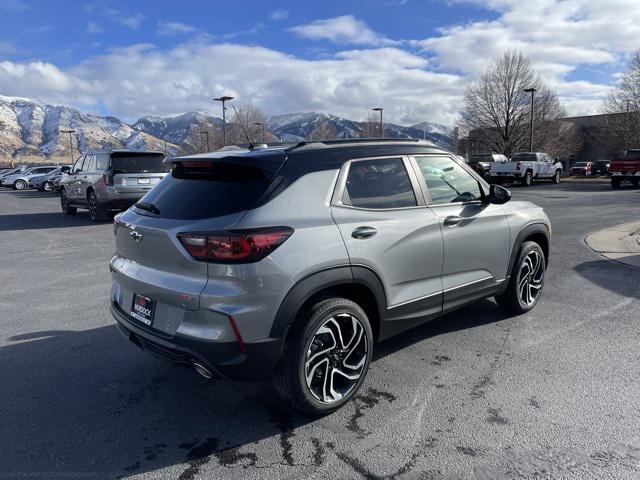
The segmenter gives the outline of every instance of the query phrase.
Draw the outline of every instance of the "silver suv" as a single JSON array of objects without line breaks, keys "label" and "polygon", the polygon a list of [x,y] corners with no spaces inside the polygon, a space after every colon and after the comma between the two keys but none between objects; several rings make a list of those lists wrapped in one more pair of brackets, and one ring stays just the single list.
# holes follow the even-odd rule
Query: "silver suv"
[{"label": "silver suv", "polygon": [[62,177],[59,189],[62,210],[64,214],[75,214],[78,208],[87,208],[91,221],[103,221],[107,219],[109,211],[127,209],[147,193],[166,176],[168,169],[163,163],[164,153],[149,151],[115,150],[108,152],[92,152],[80,156],[70,171]]},{"label": "silver suv", "polygon": [[340,407],[357,393],[367,373],[375,343],[480,299],[494,296],[500,306],[516,314],[531,310],[540,299],[549,252],[551,225],[542,209],[528,202],[510,202],[509,190],[491,185],[451,154],[423,140],[366,140],[306,142],[293,146],[247,150],[229,148],[202,155],[173,158],[171,174],[132,208],[116,217],[114,224],[117,250],[110,263],[113,280],[110,309],[125,337],[144,350],[174,363],[186,365],[207,378],[257,379],[274,376],[276,389],[296,407],[310,414],[325,414]]}]

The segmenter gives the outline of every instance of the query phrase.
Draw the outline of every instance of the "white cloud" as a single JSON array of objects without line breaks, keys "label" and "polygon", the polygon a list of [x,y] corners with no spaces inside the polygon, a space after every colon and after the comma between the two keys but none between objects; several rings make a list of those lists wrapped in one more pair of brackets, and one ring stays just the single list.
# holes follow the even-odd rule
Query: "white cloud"
[{"label": "white cloud", "polygon": [[194,27],[181,22],[170,22],[160,21],[157,25],[157,32],[161,35],[169,36],[176,35],[182,35],[192,33],[198,30]]},{"label": "white cloud", "polygon": [[138,30],[145,17],[142,13],[126,14],[116,9],[110,7],[100,2],[85,4],[85,11],[91,15],[95,15],[103,17],[112,22],[117,23],[133,30]]},{"label": "white cloud", "polygon": [[139,13],[129,16],[123,16],[119,18],[119,22],[123,25],[131,29],[135,30],[139,29],[141,24],[144,19],[144,15]]},{"label": "white cloud", "polygon": [[390,39],[370,29],[365,22],[357,19],[351,15],[345,15],[332,18],[320,20],[316,20],[306,24],[290,28],[290,31],[303,38],[314,40],[327,40],[333,43],[345,45],[348,44],[378,46],[384,46],[397,44],[398,42]]},{"label": "white cloud", "polygon": [[86,31],[88,33],[93,34],[97,34],[103,32],[103,28],[95,22],[90,20],[87,24]]},{"label": "white cloud", "polygon": [[284,9],[276,9],[271,12],[268,18],[272,21],[284,20],[285,19],[289,16],[289,11]]},{"label": "white cloud", "polygon": [[14,45],[14,43],[5,41],[0,41],[0,54],[8,55],[12,54],[21,53],[21,50]]},{"label": "white cloud", "polygon": [[68,69],[61,69],[51,64],[39,62],[20,63],[0,62],[0,89],[4,94],[37,98],[47,102],[68,104],[87,109],[99,103],[105,105],[113,114],[132,120],[146,114],[169,115],[196,109],[216,109],[210,99],[227,93],[237,98],[237,102],[252,102],[270,114],[287,113],[297,111],[325,111],[355,119],[364,118],[371,106],[381,104],[385,105],[385,116],[390,120],[406,123],[425,120],[451,122],[457,112],[459,97],[464,81],[458,76],[426,71],[427,60],[422,57],[394,48],[349,51],[332,58],[320,60],[305,60],[277,51],[261,47],[225,44],[186,43],[166,51],[149,45],[136,45],[111,51],[108,55],[94,57]]}]

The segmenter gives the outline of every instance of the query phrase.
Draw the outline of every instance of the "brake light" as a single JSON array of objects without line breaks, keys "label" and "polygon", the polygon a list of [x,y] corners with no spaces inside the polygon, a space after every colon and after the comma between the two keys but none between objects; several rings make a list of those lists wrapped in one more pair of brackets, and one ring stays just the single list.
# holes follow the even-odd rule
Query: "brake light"
[{"label": "brake light", "polygon": [[516,162],[516,170],[520,170],[521,162],[517,161],[519,162]]},{"label": "brake light", "polygon": [[289,227],[272,227],[249,230],[199,233],[178,233],[178,239],[190,255],[196,260],[223,263],[250,263],[260,261],[271,253],[285,241],[295,231]]}]

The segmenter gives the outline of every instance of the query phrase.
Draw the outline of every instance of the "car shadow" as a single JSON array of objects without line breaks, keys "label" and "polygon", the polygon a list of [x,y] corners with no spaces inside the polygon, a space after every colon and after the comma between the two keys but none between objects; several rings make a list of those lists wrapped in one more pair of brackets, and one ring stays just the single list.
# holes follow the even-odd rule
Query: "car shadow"
[{"label": "car shadow", "polygon": [[217,460],[224,466],[246,467],[259,461],[258,454],[250,446],[237,453],[238,447],[251,445],[265,438],[280,436],[280,456],[270,455],[260,463],[292,463],[292,442],[296,428],[313,420],[294,412],[279,398],[268,382],[235,383],[221,380],[207,381],[186,368],[174,367],[143,353],[124,339],[114,325],[83,331],[45,331],[11,337],[8,344],[0,349],[3,387],[0,391],[2,426],[0,437],[0,477],[66,478],[70,476],[112,478],[137,474],[184,463],[186,468],[180,478],[193,478],[204,463]]},{"label": "car shadow", "polygon": [[6,193],[14,194],[13,195],[18,198],[41,198],[52,197],[54,198],[59,197],[59,193],[54,191],[50,192],[42,191],[43,192],[33,189],[32,190],[14,191],[11,190]]},{"label": "car shadow", "polygon": [[[105,326],[83,331],[43,331],[9,337],[7,344],[1,348],[3,387],[0,391],[2,426],[0,433],[0,476],[49,477],[90,476],[111,478],[133,475],[182,464],[180,479],[193,479],[205,463],[217,462],[220,466],[246,468],[257,464],[294,465],[293,448],[297,429],[315,420],[296,412],[279,398],[269,382],[230,382],[221,380],[207,381],[188,369],[172,366],[145,354],[124,339],[115,326]],[[410,345],[438,335],[499,321],[504,318],[493,302],[485,301],[414,329],[377,346],[374,361]],[[271,448],[259,450],[256,443],[273,436],[278,453]],[[309,453],[309,463],[319,455],[311,449]]]},{"label": "car shadow", "polygon": [[0,215],[0,231],[9,231],[32,230],[49,229],[79,227],[93,225],[97,224],[90,221],[88,216],[81,213],[74,215],[65,215],[61,212],[47,212],[45,213],[34,213],[18,214]]},{"label": "car shadow", "polygon": [[[601,259],[592,261],[584,262],[574,267],[575,271],[581,276],[592,283],[602,288],[624,297],[640,299],[640,269],[609,259]],[[635,255],[634,259],[640,259],[640,255]]]}]

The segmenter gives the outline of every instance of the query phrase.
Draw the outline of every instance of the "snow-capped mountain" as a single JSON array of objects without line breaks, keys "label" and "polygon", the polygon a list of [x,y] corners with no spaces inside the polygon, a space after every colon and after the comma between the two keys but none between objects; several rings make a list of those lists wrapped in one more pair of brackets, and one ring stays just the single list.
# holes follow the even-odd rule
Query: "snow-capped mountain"
[{"label": "snow-capped mountain", "polygon": [[[67,156],[69,152],[68,136],[60,131],[70,129],[77,132],[72,136],[74,152],[103,148],[122,148],[163,150],[165,141],[134,128],[114,117],[105,117],[84,113],[69,107],[51,105],[25,98],[0,96],[0,158],[33,157],[54,157]],[[178,147],[170,143],[166,146],[168,151],[177,151]]]},{"label": "snow-capped mountain", "polygon": [[[170,154],[199,152],[203,148],[200,132],[204,125],[214,126],[221,124],[221,118],[210,116],[200,110],[169,117],[144,116],[131,125],[116,118],[87,114],[66,106],[55,106],[25,98],[0,96],[0,160],[30,157],[49,158],[69,155],[68,136],[60,130],[72,129],[77,133],[72,137],[74,152],[100,148],[123,148],[165,150]],[[286,142],[296,142],[308,139],[319,125],[334,130],[337,138],[356,138],[364,136],[365,123],[327,114],[311,112],[269,116],[267,120],[267,129],[271,136]],[[410,126],[401,126],[385,122],[385,136],[397,138],[425,138],[445,148],[452,149],[454,144],[453,129],[439,124],[426,122]]]}]

